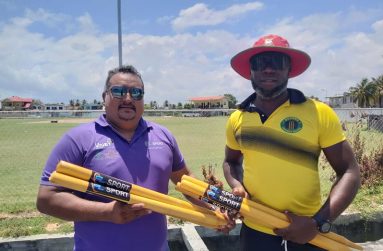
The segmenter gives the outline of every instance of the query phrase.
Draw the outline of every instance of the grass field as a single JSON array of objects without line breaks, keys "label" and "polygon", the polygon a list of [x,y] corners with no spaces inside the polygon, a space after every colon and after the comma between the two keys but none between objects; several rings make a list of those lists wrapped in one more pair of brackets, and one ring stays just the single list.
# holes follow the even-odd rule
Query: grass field
[{"label": "grass field", "polygon": [[[60,233],[72,231],[72,224],[50,217],[39,214],[34,206],[41,173],[50,151],[65,131],[77,125],[79,121],[68,120],[50,124],[50,120],[24,119],[0,119],[0,185],[0,237],[12,237],[46,233]],[[227,117],[192,118],[158,117],[150,117],[146,119],[165,125],[175,136],[188,165],[198,177],[202,178],[201,166],[212,165],[215,169],[215,174],[219,179],[224,180],[221,168],[224,153],[225,139],[224,133]],[[369,198],[375,201],[382,201],[383,188],[372,193],[368,191],[360,194],[356,200],[360,205],[366,205]],[[327,195],[331,185],[329,179],[331,171],[327,168],[321,171],[323,197]],[[174,190],[174,186],[170,186],[170,196],[183,197]],[[358,210],[358,204],[351,209]]]}]

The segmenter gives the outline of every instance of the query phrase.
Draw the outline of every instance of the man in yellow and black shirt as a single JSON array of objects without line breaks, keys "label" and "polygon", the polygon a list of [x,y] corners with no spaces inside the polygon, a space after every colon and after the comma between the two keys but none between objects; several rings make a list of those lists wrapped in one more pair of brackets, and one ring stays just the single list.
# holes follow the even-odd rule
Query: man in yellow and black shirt
[{"label": "man in yellow and black shirt", "polygon": [[[286,213],[291,223],[286,229],[270,229],[261,225],[253,224],[245,219],[240,236],[241,250],[285,250],[281,243],[288,243],[288,250],[322,250],[307,243],[319,232],[329,232],[332,221],[344,211],[356,195],[360,181],[359,169],[352,150],[344,135],[338,118],[333,110],[324,103],[306,98],[301,91],[287,88],[288,79],[303,73],[311,63],[309,55],[302,51],[290,48],[286,39],[276,35],[267,35],[258,40],[253,47],[239,53],[231,59],[231,64],[234,70],[251,82],[255,92],[247,98],[229,118],[226,128],[226,142],[225,159],[223,164],[225,177],[235,194],[248,197],[279,211]],[[338,177],[325,203],[321,203],[320,182],[318,172],[318,159],[322,150]]]}]

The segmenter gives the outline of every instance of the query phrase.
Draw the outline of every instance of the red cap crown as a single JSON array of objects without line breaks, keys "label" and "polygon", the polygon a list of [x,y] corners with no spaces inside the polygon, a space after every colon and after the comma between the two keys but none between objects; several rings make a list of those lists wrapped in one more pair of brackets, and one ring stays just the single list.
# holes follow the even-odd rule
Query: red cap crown
[{"label": "red cap crown", "polygon": [[274,46],[281,47],[290,48],[290,46],[287,40],[282,37],[275,35],[266,35],[254,43],[253,47],[260,46]]}]

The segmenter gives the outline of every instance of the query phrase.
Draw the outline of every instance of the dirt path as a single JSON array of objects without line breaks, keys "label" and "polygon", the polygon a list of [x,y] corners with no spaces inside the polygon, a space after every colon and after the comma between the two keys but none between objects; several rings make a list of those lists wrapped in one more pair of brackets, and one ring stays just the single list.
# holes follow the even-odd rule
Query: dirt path
[{"label": "dirt path", "polygon": [[95,120],[95,118],[72,118],[74,119],[69,118],[67,119],[54,119],[41,121],[29,122],[27,123],[35,123],[39,124],[50,123],[87,123]]}]

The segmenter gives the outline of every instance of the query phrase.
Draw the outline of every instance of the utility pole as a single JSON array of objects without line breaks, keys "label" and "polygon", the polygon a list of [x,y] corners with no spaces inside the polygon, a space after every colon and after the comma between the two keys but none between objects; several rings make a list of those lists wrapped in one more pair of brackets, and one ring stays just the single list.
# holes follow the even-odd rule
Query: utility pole
[{"label": "utility pole", "polygon": [[328,98],[329,100],[327,90],[326,88],[322,88],[321,91],[325,92],[325,100],[326,102]]},{"label": "utility pole", "polygon": [[117,0],[118,18],[118,42],[119,60],[119,67],[123,66],[122,65],[122,43],[121,26],[121,0]]}]

